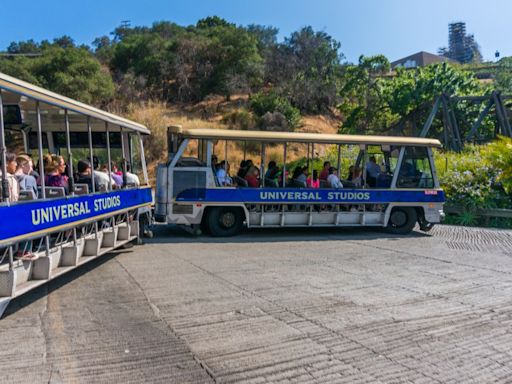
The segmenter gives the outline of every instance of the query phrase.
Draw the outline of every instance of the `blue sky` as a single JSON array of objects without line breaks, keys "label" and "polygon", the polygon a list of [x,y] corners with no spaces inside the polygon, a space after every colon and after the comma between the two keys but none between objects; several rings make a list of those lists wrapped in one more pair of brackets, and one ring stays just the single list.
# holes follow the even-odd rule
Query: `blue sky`
[{"label": "blue sky", "polygon": [[473,34],[481,47],[484,58],[488,60],[494,59],[494,51],[499,50],[502,56],[512,56],[512,22],[512,1],[502,0],[475,1],[471,0],[380,0],[259,0],[255,1],[233,0],[111,0],[26,0],[19,3],[9,0],[0,0],[2,16],[0,39],[0,50],[4,50],[11,41],[51,39],[65,34],[70,36],[78,42],[90,44],[94,38],[109,33],[123,20],[130,20],[132,25],[151,25],[154,21],[169,20],[182,25],[194,24],[198,19],[211,15],[217,15],[235,23],[245,25],[252,23],[279,27],[281,39],[304,26],[311,25],[317,30],[325,31],[341,43],[341,50],[349,61],[355,62],[361,54],[369,55],[384,53],[391,61],[421,50],[436,53],[438,47],[448,45],[448,22],[463,21],[467,22],[467,31]]}]

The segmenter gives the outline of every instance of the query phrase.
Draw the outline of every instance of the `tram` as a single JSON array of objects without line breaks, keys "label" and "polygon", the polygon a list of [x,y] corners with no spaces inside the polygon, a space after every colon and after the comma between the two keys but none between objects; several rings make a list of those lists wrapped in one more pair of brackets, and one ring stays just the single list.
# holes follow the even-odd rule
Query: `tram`
[{"label": "tram", "polygon": [[[73,269],[126,244],[141,239],[141,222],[146,221],[153,200],[144,157],[143,136],[151,134],[145,126],[0,73],[0,317],[12,298],[19,296]],[[17,183],[18,177],[22,180],[35,180],[36,184],[24,189]],[[23,169],[19,169],[20,162],[12,162],[14,155],[29,164]],[[55,185],[55,178],[65,183]],[[60,165],[62,170],[55,171]]]},{"label": "tram", "polygon": [[[156,221],[181,225],[198,234],[205,231],[215,236],[231,236],[237,234],[244,226],[249,228],[322,227],[370,226],[384,228],[393,233],[408,234],[418,223],[421,230],[428,231],[443,219],[444,192],[439,185],[433,158],[433,148],[442,147],[438,140],[421,138],[258,131],[247,131],[204,129],[184,129],[178,125],[168,129],[169,161],[158,166],[154,217]],[[254,162],[249,179],[230,173],[229,142],[239,145],[232,148],[256,148],[261,156],[258,164]],[[326,181],[321,179],[316,187],[305,181],[307,176],[312,174],[318,161],[319,148],[334,155],[336,165],[324,170],[331,174]],[[293,143],[304,150],[305,165],[288,170],[287,150]],[[277,168],[281,176],[273,177],[269,167]],[[276,148],[282,148],[281,156],[276,155]],[[274,157],[271,163],[271,159],[267,154],[271,149]],[[223,158],[220,166],[213,160]],[[345,159],[343,155],[349,153],[353,158]],[[246,160],[247,151],[245,150],[242,165]],[[360,173],[353,175],[354,169]],[[330,162],[319,162],[324,165]]]}]

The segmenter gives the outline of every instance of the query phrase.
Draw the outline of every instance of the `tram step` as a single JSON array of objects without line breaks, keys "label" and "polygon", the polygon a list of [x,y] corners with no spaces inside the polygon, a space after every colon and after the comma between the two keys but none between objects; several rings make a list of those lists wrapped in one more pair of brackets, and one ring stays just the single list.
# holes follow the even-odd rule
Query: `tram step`
[{"label": "tram step", "polygon": [[49,280],[29,280],[29,281],[21,283],[22,284],[16,284],[15,291],[13,295],[13,297],[17,297],[22,295],[27,292],[40,286],[46,283]]},{"label": "tram step", "polygon": [[114,248],[116,245],[119,228],[118,227],[114,227],[109,230],[106,230],[103,235],[103,240],[102,247],[105,248]]},{"label": "tram step", "polygon": [[84,256],[98,256],[100,252],[101,247],[103,238],[103,232],[98,232],[97,235],[93,235],[85,240],[85,245],[83,253]]},{"label": "tram step", "polygon": [[62,256],[60,266],[66,267],[67,266],[76,266],[80,257],[82,256],[85,245],[85,241],[79,239],[75,245],[71,244],[71,245],[63,247],[62,252]]}]

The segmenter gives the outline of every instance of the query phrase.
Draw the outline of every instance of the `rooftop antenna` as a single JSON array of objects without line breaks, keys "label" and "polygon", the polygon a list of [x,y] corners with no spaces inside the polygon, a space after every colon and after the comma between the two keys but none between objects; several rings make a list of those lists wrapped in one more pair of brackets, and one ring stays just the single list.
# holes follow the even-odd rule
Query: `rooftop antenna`
[{"label": "rooftop antenna", "polygon": [[121,23],[121,27],[124,28],[130,28],[131,24],[131,21],[129,20],[122,20]]}]

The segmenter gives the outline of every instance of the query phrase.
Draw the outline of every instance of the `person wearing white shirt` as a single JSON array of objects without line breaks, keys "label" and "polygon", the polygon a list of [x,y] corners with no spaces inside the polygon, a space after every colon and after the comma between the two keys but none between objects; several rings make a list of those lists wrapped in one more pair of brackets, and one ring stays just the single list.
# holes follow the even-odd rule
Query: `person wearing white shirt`
[{"label": "person wearing white shirt", "polygon": [[338,189],[343,188],[343,185],[338,177],[334,172],[338,170],[334,167],[330,167],[328,173],[329,171],[329,174],[327,178],[327,181],[331,187],[332,188]]},{"label": "person wearing white shirt", "polygon": [[230,165],[224,160],[219,163],[216,173],[216,176],[221,186],[227,186],[232,185],[232,180],[230,176],[229,175]]}]

